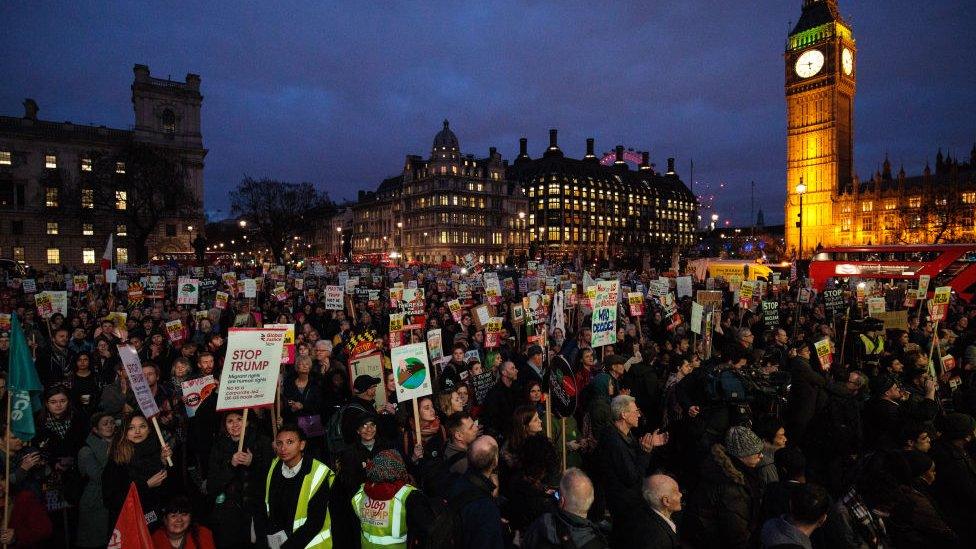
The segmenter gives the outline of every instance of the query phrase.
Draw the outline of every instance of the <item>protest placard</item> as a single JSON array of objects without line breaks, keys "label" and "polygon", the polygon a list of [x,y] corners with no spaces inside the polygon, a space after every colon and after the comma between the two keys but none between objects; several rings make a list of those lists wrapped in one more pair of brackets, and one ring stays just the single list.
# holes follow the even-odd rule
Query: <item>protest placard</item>
[{"label": "protest placard", "polygon": [[431,364],[437,365],[444,360],[444,351],[442,343],[442,332],[440,328],[438,328],[427,332],[427,345]]},{"label": "protest placard", "polygon": [[843,294],[843,290],[839,289],[829,289],[823,291],[824,305],[826,310],[835,314],[844,310],[845,306]]},{"label": "protest placard", "polygon": [[202,402],[216,389],[216,385],[215,378],[211,375],[201,377],[181,382],[182,392],[182,402],[187,413],[187,417],[192,418]]},{"label": "protest placard", "polygon": [[919,276],[919,281],[917,291],[917,299],[926,299],[927,295],[927,291],[930,284],[931,275],[924,274]]},{"label": "protest placard", "polygon": [[630,316],[638,317],[644,315],[644,305],[643,294],[639,292],[631,292],[627,294]]},{"label": "protest placard", "polygon": [[179,305],[196,305],[199,300],[199,279],[184,277],[180,277],[177,284],[178,284],[177,303]]},{"label": "protest placard", "polygon": [[35,295],[35,303],[38,315],[45,318],[50,316],[53,311],[53,306],[51,297],[49,292],[42,292]]},{"label": "protest placard", "polygon": [[868,316],[875,317],[884,313],[886,309],[885,306],[885,297],[872,297],[867,299],[868,312]]},{"label": "protest placard", "polygon": [[468,381],[474,393],[473,397],[474,397],[476,403],[483,404],[488,393],[495,384],[496,382],[494,374],[492,371],[488,370],[476,375],[469,376]]},{"label": "protest placard", "polygon": [[153,394],[143,373],[140,359],[135,348],[129,345],[118,345],[119,356],[127,375],[129,386],[143,415],[149,419],[159,413],[158,407]]},{"label": "protest placard", "polygon": [[175,343],[183,340],[183,322],[179,319],[166,322],[165,326],[170,341]]},{"label": "protest placard", "polygon": [[678,299],[685,297],[691,297],[693,289],[692,280],[692,276],[684,276],[676,278],[676,292]]},{"label": "protest placard", "polygon": [[601,281],[596,282],[594,295],[591,336],[591,347],[594,348],[617,343],[616,325],[617,303],[619,292],[619,281]]},{"label": "protest placard", "polygon": [[245,298],[256,298],[257,290],[257,284],[256,280],[252,278],[242,280],[243,289],[243,293]]},{"label": "protest placard", "polygon": [[343,291],[341,286],[335,285],[327,285],[325,289],[324,301],[325,309],[328,310],[344,310],[343,301]]},{"label": "protest placard", "polygon": [[426,344],[422,342],[404,345],[391,349],[391,359],[398,402],[404,402],[410,399],[415,399],[432,393],[432,387],[427,356]]},{"label": "protest placard", "polygon": [[219,394],[216,409],[220,411],[231,409],[266,406],[274,402],[286,330],[279,328],[230,328],[228,334],[226,355],[221,373]]},{"label": "protest placard", "polygon": [[25,294],[31,294],[37,292],[36,281],[35,279],[24,279],[22,283],[22,288]]},{"label": "protest placard", "polygon": [[487,324],[485,333],[484,346],[487,348],[495,348],[499,346],[500,342],[501,329],[503,320],[503,317],[490,317],[489,321]]},{"label": "protest placard", "polygon": [[720,290],[699,290],[696,295],[696,301],[704,308],[708,308],[717,309],[721,308],[723,300],[723,292]]},{"label": "protest placard", "polygon": [[222,291],[217,291],[215,295],[215,302],[214,304],[215,308],[223,310],[227,308],[229,296],[228,294]]},{"label": "protest placard", "polygon": [[377,389],[375,399],[375,406],[378,410],[386,404],[386,391],[383,384],[384,376],[382,360],[382,355],[378,353],[374,353],[369,355],[350,360],[349,363],[349,371],[350,390],[356,378],[361,375],[368,375],[381,380],[381,384]]},{"label": "protest placard", "polygon": [[283,329],[285,332],[282,349],[282,363],[287,364],[293,364],[295,360],[295,324],[264,324],[263,328],[270,329]]},{"label": "protest placard", "polygon": [[764,323],[767,328],[775,328],[779,327],[780,320],[779,315],[779,301],[762,301],[762,307]]},{"label": "protest placard", "polygon": [[390,313],[389,318],[389,332],[398,332],[404,330],[404,313]]},{"label": "protest placard", "polygon": [[458,299],[454,299],[447,303],[449,309],[455,322],[461,323],[462,313],[462,307]]},{"label": "protest placard", "polygon": [[820,340],[815,343],[815,349],[822,369],[825,371],[830,370],[832,361],[830,339],[826,338]]},{"label": "protest placard", "polygon": [[702,318],[704,307],[697,302],[692,302],[690,326],[693,333],[701,335]]}]

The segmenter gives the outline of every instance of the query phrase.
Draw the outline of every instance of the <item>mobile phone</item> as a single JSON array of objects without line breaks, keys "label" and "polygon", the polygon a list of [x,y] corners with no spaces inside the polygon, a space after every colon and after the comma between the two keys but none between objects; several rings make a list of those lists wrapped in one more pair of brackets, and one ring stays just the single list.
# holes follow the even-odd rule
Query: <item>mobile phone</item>
[{"label": "mobile phone", "polygon": [[553,494],[554,498],[558,501],[560,501],[561,497],[559,490],[555,490]]}]

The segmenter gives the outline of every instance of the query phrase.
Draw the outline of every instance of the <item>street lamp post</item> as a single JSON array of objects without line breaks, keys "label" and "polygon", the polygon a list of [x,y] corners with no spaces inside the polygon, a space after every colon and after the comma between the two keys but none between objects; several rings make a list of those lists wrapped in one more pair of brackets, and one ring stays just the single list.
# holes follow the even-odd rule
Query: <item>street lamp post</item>
[{"label": "street lamp post", "polygon": [[715,213],[714,212],[711,216],[711,230],[714,231],[716,222],[719,220],[719,215]]},{"label": "street lamp post", "polygon": [[402,267],[404,260],[403,258],[405,250],[405,243],[403,237],[403,221],[397,223],[398,230],[399,236],[399,263]]},{"label": "street lamp post", "polygon": [[518,235],[519,253],[520,257],[523,253],[522,249],[525,245],[524,241],[525,235],[524,236],[525,224],[525,212],[519,210],[518,214],[519,222],[517,226]]},{"label": "street lamp post", "polygon": [[803,196],[806,190],[806,186],[803,182],[802,175],[800,181],[795,188],[796,192],[799,196],[799,209],[797,225],[799,229],[799,235],[798,258],[802,258],[803,254]]}]

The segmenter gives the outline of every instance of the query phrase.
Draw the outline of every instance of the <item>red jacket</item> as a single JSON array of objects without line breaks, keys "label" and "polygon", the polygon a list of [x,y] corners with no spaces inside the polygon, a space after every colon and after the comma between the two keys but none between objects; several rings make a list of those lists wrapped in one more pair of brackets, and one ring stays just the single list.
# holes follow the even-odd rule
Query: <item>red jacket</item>
[{"label": "red jacket", "polygon": [[[186,534],[183,549],[215,549],[215,545],[211,531],[203,526],[197,525],[197,543],[195,543],[188,529]],[[153,532],[152,537],[155,549],[173,549],[168,538],[164,527]]]}]

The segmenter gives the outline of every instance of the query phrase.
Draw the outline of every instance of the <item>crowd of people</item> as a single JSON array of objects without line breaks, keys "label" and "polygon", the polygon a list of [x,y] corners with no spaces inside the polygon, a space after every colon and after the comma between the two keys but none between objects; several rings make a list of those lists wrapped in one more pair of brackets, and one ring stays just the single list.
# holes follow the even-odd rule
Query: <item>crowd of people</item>
[{"label": "crowd of people", "polygon": [[[480,269],[424,266],[397,268],[334,266],[304,271],[240,269],[235,279],[266,279],[254,298],[212,265],[195,276],[218,281],[202,292],[197,305],[179,305],[168,290],[158,299],[129,299],[126,291],[93,273],[85,292],[69,292],[66,313],[40,314],[20,281],[10,280],[0,296],[0,310],[20,322],[43,387],[34,436],[24,441],[8,431],[0,449],[7,471],[2,543],[17,547],[106,547],[133,484],[157,548],[450,547],[493,548],[710,547],[899,548],[976,546],[976,305],[955,298],[937,324],[923,306],[910,308],[900,329],[868,316],[860,295],[843,285],[844,307],[827,310],[821,297],[800,300],[799,282],[762,285],[763,297],[740,302],[726,280],[694,281],[693,291],[674,300],[646,292],[660,273],[647,271],[573,272],[570,266],[546,265],[498,273],[508,280],[500,296],[488,298]],[[293,356],[282,365],[278,400],[270,407],[217,412],[216,402],[229,329],[272,323],[294,326]],[[425,341],[430,330],[440,330],[442,352],[431,352],[433,394],[399,403],[391,346]],[[593,348],[591,312],[582,286],[590,279],[611,278],[647,299],[641,308],[619,299],[613,343]],[[119,345],[134,347],[160,413],[144,417],[119,357]],[[414,326],[390,334],[391,288],[423,289],[422,311],[412,309]],[[914,286],[904,283],[874,285],[873,292],[897,311]],[[383,375],[353,374],[349,364],[365,352],[380,355]],[[503,324],[490,338],[474,309],[485,303]],[[64,276],[32,272],[38,290],[64,290]],[[572,373],[560,382],[573,406],[553,405],[553,372]],[[706,287],[722,299],[710,302],[700,325],[693,301]],[[324,288],[343,283],[342,310],[326,309]],[[213,375],[214,390],[185,395],[183,383]],[[528,323],[518,310],[529,293],[543,303]],[[6,370],[11,339],[0,334],[0,365]],[[763,313],[763,302],[778,302],[775,318]],[[152,273],[131,269],[118,272],[134,280]],[[178,268],[157,272],[175,286]],[[166,328],[172,320],[182,320],[179,334]],[[2,414],[13,414],[4,390]],[[224,304],[214,298],[217,290],[230,295]],[[666,294],[675,295],[675,273]],[[553,307],[565,307],[554,323]]]}]

